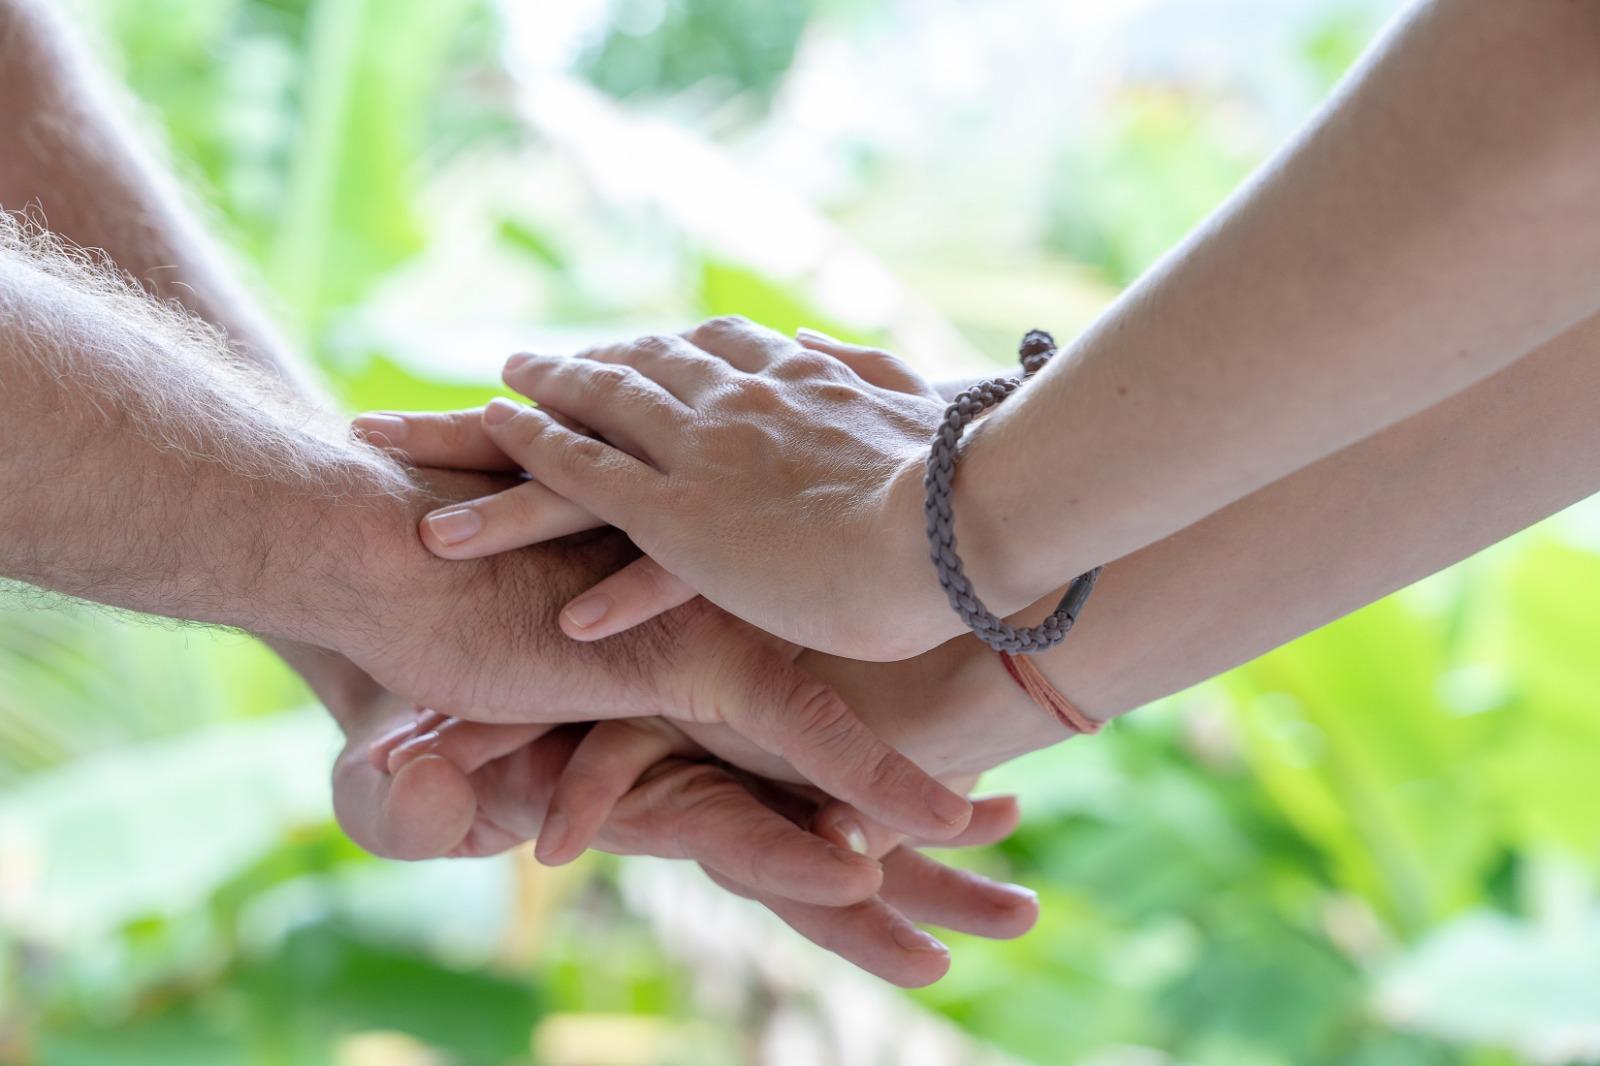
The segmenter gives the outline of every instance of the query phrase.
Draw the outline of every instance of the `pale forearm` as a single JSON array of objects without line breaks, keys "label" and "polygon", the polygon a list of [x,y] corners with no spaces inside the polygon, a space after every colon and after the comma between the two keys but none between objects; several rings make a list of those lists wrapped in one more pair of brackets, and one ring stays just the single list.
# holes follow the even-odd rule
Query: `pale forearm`
[{"label": "pale forearm", "polygon": [[[1062,646],[1037,660],[1057,686],[1095,718],[1108,718],[1203,681],[1468,556],[1600,489],[1600,426],[1589,400],[1600,388],[1599,318],[1570,331],[1503,372],[1412,418],[1314,464],[1109,567],[1077,627]],[[885,735],[940,768],[980,769],[1061,739],[1060,727],[1022,697],[991,651],[966,638],[929,658],[889,667],[842,665],[847,684],[882,693]],[[1053,601],[1046,599],[1025,616],[1032,621]]]},{"label": "pale forearm", "polygon": [[1600,6],[1580,3],[1443,0],[1422,5],[1341,93],[1310,130],[1174,256],[1121,300],[1094,331],[979,428],[962,472],[971,502],[959,509],[965,556],[980,590],[1011,602],[1168,535],[1223,505],[1482,379],[1597,310],[1600,217],[1592,210],[1600,155]]}]

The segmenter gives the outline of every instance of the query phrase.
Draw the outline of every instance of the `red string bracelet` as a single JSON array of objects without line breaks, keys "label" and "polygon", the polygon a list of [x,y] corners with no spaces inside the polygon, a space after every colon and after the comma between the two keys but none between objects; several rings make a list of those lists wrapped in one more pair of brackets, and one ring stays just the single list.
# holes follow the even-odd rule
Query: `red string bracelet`
[{"label": "red string bracelet", "polygon": [[1014,656],[1008,652],[1000,651],[999,656],[1009,675],[1036,705],[1049,712],[1065,727],[1080,734],[1092,735],[1100,731],[1104,723],[1090,718],[1054,687],[1033,662],[1031,657],[1024,655]]}]

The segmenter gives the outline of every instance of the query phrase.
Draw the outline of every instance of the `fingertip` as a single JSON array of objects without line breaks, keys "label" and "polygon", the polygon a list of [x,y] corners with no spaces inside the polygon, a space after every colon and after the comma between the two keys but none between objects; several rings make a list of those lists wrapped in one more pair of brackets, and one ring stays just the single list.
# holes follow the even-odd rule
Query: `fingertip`
[{"label": "fingertip", "polygon": [[416,861],[446,855],[466,837],[476,816],[476,797],[470,781],[449,761],[438,755],[424,755],[409,762],[396,772],[383,808],[378,833],[384,854],[402,861]]},{"label": "fingertip", "polygon": [[972,797],[971,801],[975,807],[981,806],[990,811],[991,815],[998,819],[1005,814],[1012,813],[1020,815],[1020,801],[1017,795],[1009,793],[1000,793],[996,794]]},{"label": "fingertip", "polygon": [[484,519],[479,509],[468,504],[458,504],[437,509],[424,516],[422,523],[428,534],[440,545],[447,548],[459,546],[475,537],[484,529]]},{"label": "fingertip", "polygon": [[796,330],[795,337],[797,342],[807,347],[819,346],[826,347],[838,347],[841,343],[838,339],[820,331],[806,327],[802,327]]},{"label": "fingertip", "polygon": [[591,642],[603,639],[613,634],[602,627],[580,627],[572,623],[563,612],[558,621],[558,625],[562,632],[571,639],[582,642]]},{"label": "fingertip", "polygon": [[392,412],[369,412],[358,416],[352,420],[352,431],[357,438],[379,448],[398,448],[406,441],[410,431],[410,421],[403,415]]},{"label": "fingertip", "polygon": [[425,517],[418,524],[418,539],[429,552],[436,557],[450,561],[463,561],[477,557],[471,544],[449,544],[440,539]]},{"label": "fingertip", "polygon": [[996,899],[996,922],[990,934],[991,939],[1013,939],[1024,935],[1032,930],[1039,920],[1041,909],[1037,894],[1019,885],[999,885],[997,894],[1003,898]]},{"label": "fingertip", "polygon": [[[642,611],[629,604],[624,604],[622,609],[615,607],[607,596],[585,596],[563,608],[557,623],[563,633],[572,639],[585,642],[597,641],[631,629],[659,615],[661,610],[647,608]],[[593,616],[596,610],[604,610],[598,617]],[[585,623],[585,618],[595,617],[594,621]],[[599,606],[593,601],[604,601]]]},{"label": "fingertip", "polygon": [[908,921],[901,919],[895,921],[888,934],[898,949],[900,965],[896,974],[890,978],[891,982],[902,988],[921,988],[935,983],[947,974],[951,965],[951,957],[947,946]]},{"label": "fingertip", "polygon": [[530,411],[531,408],[503,397],[495,397],[485,406],[482,417],[483,424],[492,431],[501,426],[523,411]]},{"label": "fingertip", "polygon": [[560,612],[560,623],[563,631],[578,639],[593,639],[604,634],[602,624],[612,612],[613,602],[608,596],[591,592],[582,595],[568,603]]},{"label": "fingertip", "polygon": [[837,866],[836,879],[830,882],[829,890],[824,894],[831,898],[811,900],[821,905],[832,906],[849,906],[864,902],[876,896],[882,887],[884,879],[884,872],[880,863],[870,857],[830,844],[829,855]]},{"label": "fingertip", "polygon": [[548,812],[536,838],[534,852],[536,860],[545,866],[552,867],[564,865],[574,857],[568,853],[568,844],[570,837],[570,820],[563,811],[553,809]]},{"label": "fingertip", "polygon": [[923,797],[927,810],[932,816],[930,840],[947,840],[960,835],[967,827],[973,815],[973,805],[965,798],[930,778],[923,787]]},{"label": "fingertip", "polygon": [[852,807],[836,803],[825,807],[817,813],[812,822],[812,831],[837,847],[861,855],[870,855],[870,843],[862,821]]}]

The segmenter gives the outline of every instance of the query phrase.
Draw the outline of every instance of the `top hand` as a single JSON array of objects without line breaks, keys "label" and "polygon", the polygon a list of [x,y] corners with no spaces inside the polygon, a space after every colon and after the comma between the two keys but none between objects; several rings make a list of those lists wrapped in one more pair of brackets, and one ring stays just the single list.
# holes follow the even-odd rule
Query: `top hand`
[{"label": "top hand", "polygon": [[[840,346],[819,352],[740,319],[716,319],[680,337],[653,337],[568,358],[520,355],[508,362],[505,381],[545,407],[541,411],[498,400],[483,413],[488,436],[546,488],[623,531],[667,573],[753,625],[808,647],[856,658],[898,659],[926,650],[959,631],[926,559],[921,508],[922,461],[946,405],[921,378],[886,353]],[[562,619],[568,631],[594,626],[597,599],[577,600]],[[603,440],[585,436],[553,413],[591,427]]]}]

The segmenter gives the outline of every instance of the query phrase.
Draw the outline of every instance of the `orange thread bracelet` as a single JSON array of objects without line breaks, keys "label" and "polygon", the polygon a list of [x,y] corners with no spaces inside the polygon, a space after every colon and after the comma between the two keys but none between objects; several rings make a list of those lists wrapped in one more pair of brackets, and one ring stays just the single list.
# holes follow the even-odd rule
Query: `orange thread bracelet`
[{"label": "orange thread bracelet", "polygon": [[1100,731],[1104,723],[1090,718],[1050,683],[1028,655],[1014,655],[1000,650],[999,656],[1009,675],[1036,705],[1052,714],[1063,726],[1077,733],[1092,735]]}]

